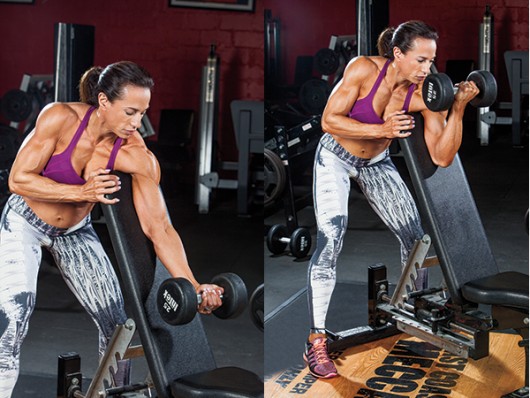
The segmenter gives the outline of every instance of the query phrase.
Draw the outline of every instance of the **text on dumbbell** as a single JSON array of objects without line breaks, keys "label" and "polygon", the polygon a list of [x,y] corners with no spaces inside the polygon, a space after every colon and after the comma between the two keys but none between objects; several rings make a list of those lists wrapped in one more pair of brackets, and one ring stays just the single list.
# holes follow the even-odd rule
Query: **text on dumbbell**
[{"label": "text on dumbbell", "polygon": [[165,312],[176,311],[178,307],[177,303],[174,299],[169,293],[167,290],[164,290],[163,295],[165,302],[163,306],[163,308],[167,311]]}]

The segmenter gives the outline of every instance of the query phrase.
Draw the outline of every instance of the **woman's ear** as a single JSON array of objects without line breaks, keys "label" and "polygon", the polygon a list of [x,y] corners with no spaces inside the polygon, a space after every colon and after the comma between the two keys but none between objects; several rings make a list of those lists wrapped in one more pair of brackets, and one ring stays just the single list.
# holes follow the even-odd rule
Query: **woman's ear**
[{"label": "woman's ear", "polygon": [[393,50],[393,54],[395,59],[401,59],[404,55],[401,50],[397,47],[394,47]]},{"label": "woman's ear", "polygon": [[108,105],[109,107],[109,102],[107,97],[106,96],[103,92],[101,92],[98,95],[99,110],[107,110]]}]

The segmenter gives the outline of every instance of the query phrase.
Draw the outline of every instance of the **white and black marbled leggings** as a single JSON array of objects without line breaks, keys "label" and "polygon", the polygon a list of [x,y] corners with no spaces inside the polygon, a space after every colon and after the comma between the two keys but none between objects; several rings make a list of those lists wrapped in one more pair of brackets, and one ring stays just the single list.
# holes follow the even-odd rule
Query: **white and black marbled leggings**
[{"label": "white and black marbled leggings", "polygon": [[50,251],[66,283],[95,322],[99,331],[99,354],[103,354],[117,324],[123,324],[126,320],[123,298],[115,272],[92,226],[89,215],[77,225],[68,229],[57,228],[45,223],[28,207],[23,198],[17,195],[12,195],[4,209],[0,223],[0,390],[0,398],[9,398],[18,377],[20,348],[28,330],[28,322],[35,305],[37,278],[43,246]]},{"label": "white and black marbled leggings", "polygon": [[328,134],[324,134],[316,150],[314,166],[313,185],[314,206],[318,228],[316,249],[311,258],[308,271],[308,299],[312,330],[322,332],[325,328],[325,320],[331,296],[336,283],[336,262],[341,251],[348,222],[348,203],[350,188],[350,177],[355,180],[363,192],[371,206],[398,239],[401,247],[401,265],[404,266],[415,241],[423,236],[419,214],[411,194],[390,158],[388,150],[372,159],[363,159],[353,156]]}]

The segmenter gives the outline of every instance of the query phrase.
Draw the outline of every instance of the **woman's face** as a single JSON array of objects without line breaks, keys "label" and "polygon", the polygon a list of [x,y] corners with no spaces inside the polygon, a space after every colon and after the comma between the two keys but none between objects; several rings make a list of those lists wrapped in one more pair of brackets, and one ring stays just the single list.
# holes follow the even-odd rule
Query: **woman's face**
[{"label": "woman's face", "polygon": [[430,68],[434,61],[436,56],[436,41],[430,39],[416,38],[413,42],[412,48],[405,54],[400,51],[396,46],[394,49],[394,56],[401,73],[405,78],[413,83],[418,84],[422,83],[425,78],[430,72]]},{"label": "woman's face", "polygon": [[[100,93],[100,106],[101,114],[104,114],[106,127],[120,137],[125,139],[131,136],[141,125],[141,121],[143,116],[149,107],[151,92],[149,88],[140,87],[132,85],[126,85],[123,89],[123,93],[120,99],[116,99],[113,103],[109,101],[104,94]],[[104,97],[102,101],[101,95]]]}]

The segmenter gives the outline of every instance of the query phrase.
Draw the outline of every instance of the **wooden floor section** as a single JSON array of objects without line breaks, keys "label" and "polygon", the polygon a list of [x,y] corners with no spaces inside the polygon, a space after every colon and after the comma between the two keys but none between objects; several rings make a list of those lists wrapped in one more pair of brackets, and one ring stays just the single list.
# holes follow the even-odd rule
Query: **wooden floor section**
[{"label": "wooden floor section", "polygon": [[360,398],[364,397],[391,398],[405,397],[428,398],[454,397],[459,398],[496,398],[513,391],[523,386],[525,368],[524,349],[518,346],[521,337],[513,334],[490,333],[490,356],[479,360],[466,359],[455,356],[413,337],[402,334],[332,354],[340,376],[332,379],[318,380],[309,374],[307,367],[301,366],[288,369],[265,380],[265,398],[302,396],[307,397],[343,397]]}]

